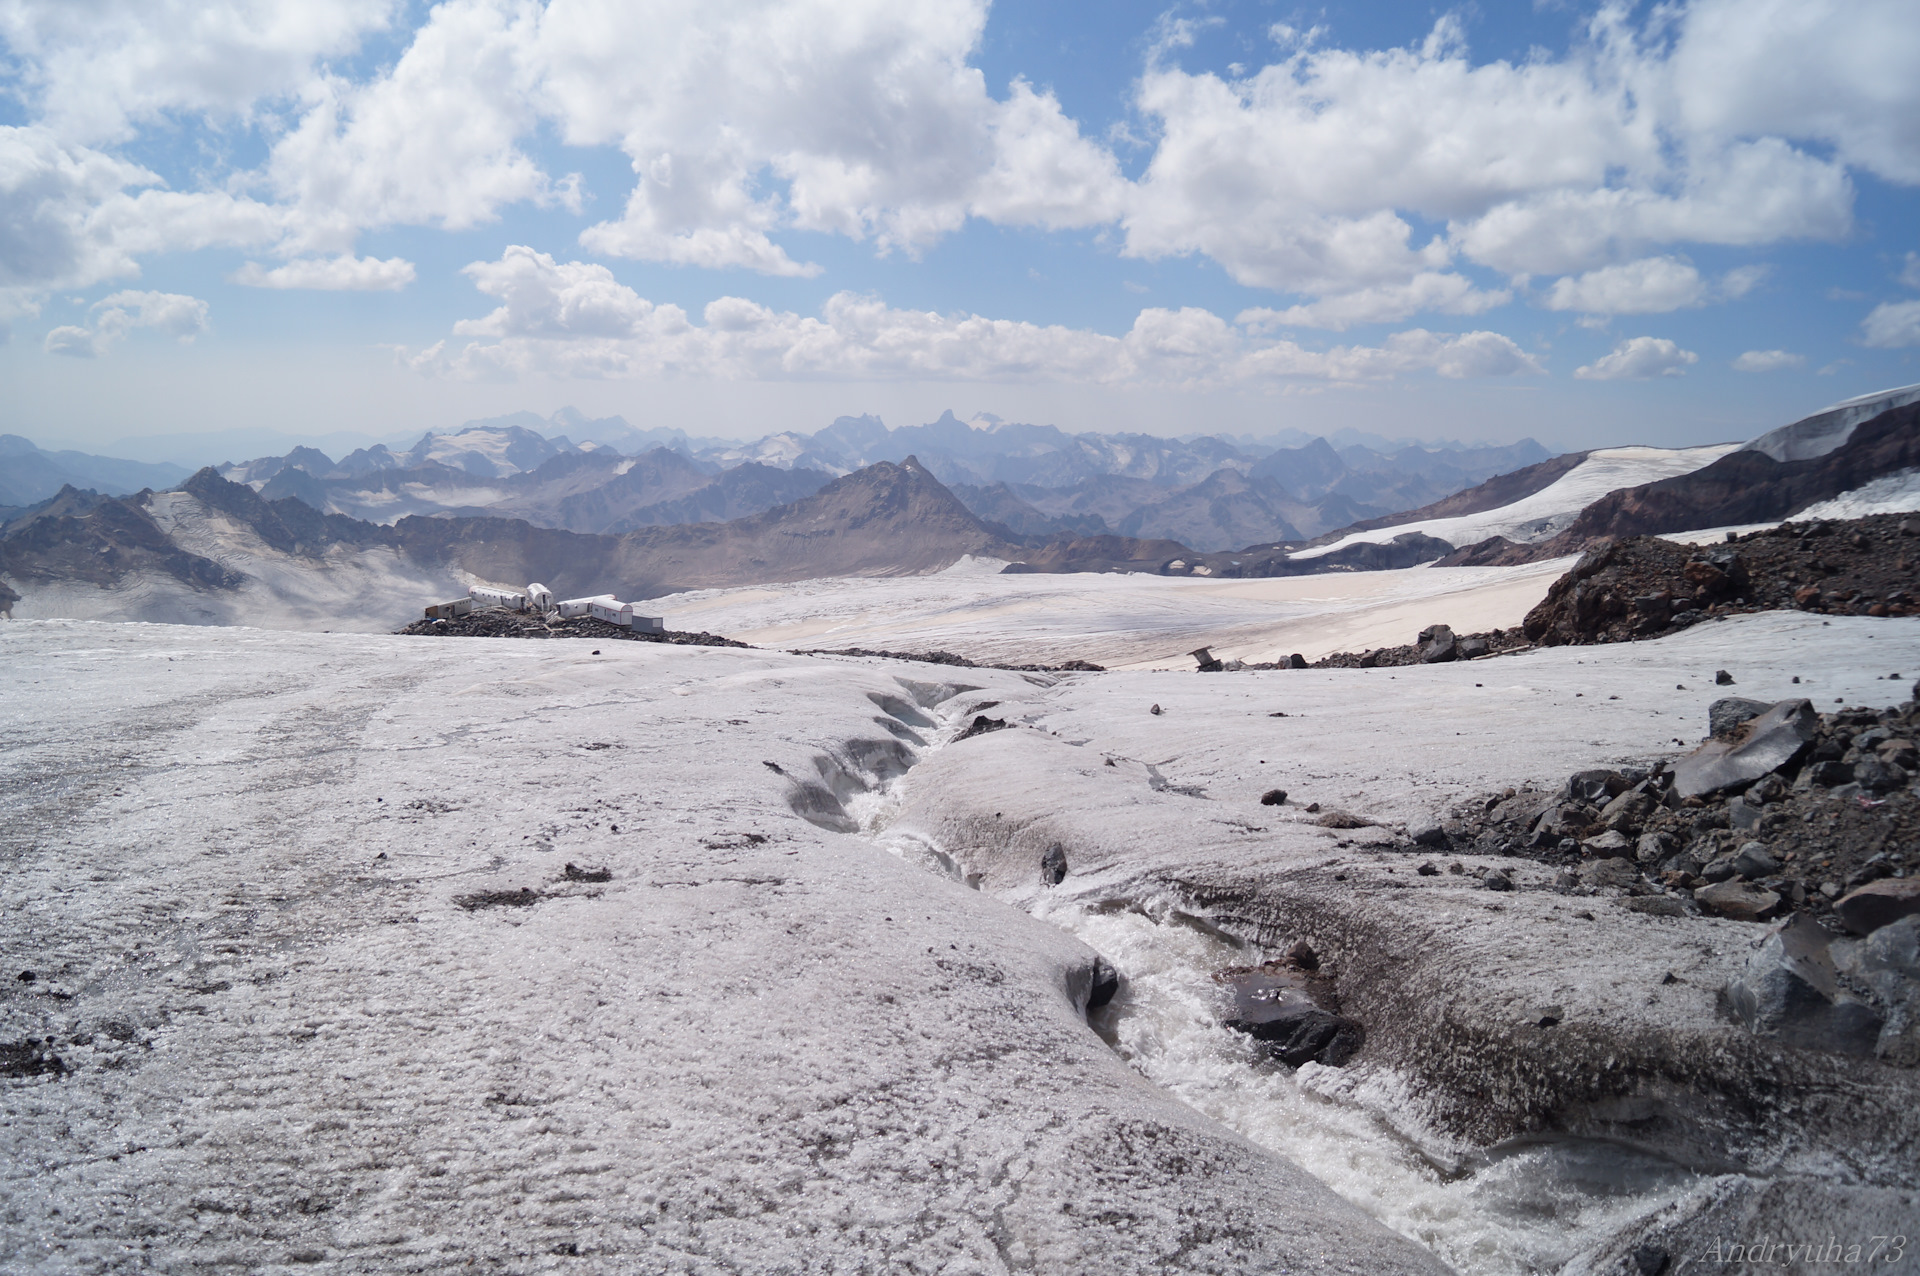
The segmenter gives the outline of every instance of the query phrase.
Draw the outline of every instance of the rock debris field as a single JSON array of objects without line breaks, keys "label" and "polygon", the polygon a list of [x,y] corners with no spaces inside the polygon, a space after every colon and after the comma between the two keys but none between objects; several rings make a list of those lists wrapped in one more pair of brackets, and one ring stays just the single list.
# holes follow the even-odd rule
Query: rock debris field
[{"label": "rock debris field", "polygon": [[[0,627],[6,721],[1,930],[11,970],[0,998],[0,1267],[31,1271],[954,1272],[1704,1271],[1716,1236],[1914,1230],[1920,1098],[1905,1012],[1912,870],[1915,620],[1774,612],[1696,624],[1662,639],[1410,666],[1233,674],[1033,672],[663,642],[468,641],[34,620]],[[1771,900],[1746,919],[1712,893],[1727,885]]]}]

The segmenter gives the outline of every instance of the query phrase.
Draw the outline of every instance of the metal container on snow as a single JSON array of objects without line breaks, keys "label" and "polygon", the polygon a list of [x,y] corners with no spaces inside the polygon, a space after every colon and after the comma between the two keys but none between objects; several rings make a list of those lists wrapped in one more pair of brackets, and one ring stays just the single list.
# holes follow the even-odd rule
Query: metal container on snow
[{"label": "metal container on snow", "polygon": [[473,600],[469,598],[461,598],[449,602],[427,606],[424,610],[425,618],[430,620],[439,619],[452,619],[470,614],[473,609]]},{"label": "metal container on snow", "polygon": [[531,608],[536,611],[544,613],[554,609],[554,600],[552,592],[548,587],[536,582],[528,585],[525,591]]}]

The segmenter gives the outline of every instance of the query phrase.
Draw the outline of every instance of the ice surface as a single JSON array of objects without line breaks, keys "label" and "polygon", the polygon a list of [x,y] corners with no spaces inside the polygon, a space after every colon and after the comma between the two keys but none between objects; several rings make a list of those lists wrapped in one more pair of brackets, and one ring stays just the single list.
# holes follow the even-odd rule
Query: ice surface
[{"label": "ice surface", "polygon": [[1297,559],[1313,559],[1355,543],[1385,543],[1408,532],[1420,532],[1462,548],[1497,535],[1523,544],[1549,539],[1570,525],[1587,505],[1612,491],[1690,473],[1737,449],[1739,445],[1726,444],[1680,449],[1628,447],[1597,450],[1551,485],[1512,504],[1476,514],[1426,520],[1350,534],[1340,540],[1292,555]]},{"label": "ice surface", "polygon": [[1781,462],[1816,458],[1836,450],[1847,442],[1856,426],[1885,411],[1920,400],[1920,384],[1857,396],[1838,403],[1800,420],[1764,434],[1745,445],[1746,450],[1761,451]]},{"label": "ice surface", "polygon": [[707,629],[761,645],[811,649],[950,650],[970,658],[1003,663],[1055,664],[1079,658],[1114,668],[1192,668],[1191,649],[1206,644],[1224,658],[1264,661],[1408,643],[1426,625],[1445,622],[1461,633],[1517,625],[1572,562],[1563,558],[1511,568],[1428,568],[1271,578],[1197,580],[1144,574],[999,574],[997,561],[970,559],[934,576],[881,579],[846,578],[672,594],[660,601],[675,629]]},{"label": "ice surface", "polygon": [[[0,1269],[49,1273],[213,1270],[581,1272],[1438,1271],[1436,1263],[1291,1166],[1195,1112],[1134,1073],[1085,1025],[1078,1006],[1092,952],[1063,932],[847,835],[880,786],[981,702],[1038,691],[1052,680],[772,653],[614,643],[446,640],[57,621],[0,626],[5,875],[1,882],[0,1042],[50,1038],[68,1073],[0,1079]],[[610,881],[568,876],[565,864],[610,870]]]},{"label": "ice surface", "polygon": [[1794,515],[1793,521],[1802,522],[1817,519],[1853,519],[1871,515],[1920,511],[1920,469],[1909,469],[1881,476],[1858,488],[1831,499],[1814,504]]},{"label": "ice surface", "polygon": [[[994,709],[1024,727],[945,748],[902,780],[902,806],[884,834],[909,855],[939,853],[961,874],[1061,925],[1107,954],[1133,983],[1107,1025],[1134,1066],[1207,1113],[1305,1165],[1358,1204],[1468,1272],[1524,1272],[1587,1264],[1637,1220],[1710,1187],[1701,1167],[1730,1156],[1764,1174],[1914,1185],[1910,1156],[1912,1077],[1886,1092],[1888,1104],[1835,1117],[1842,1128],[1822,1127],[1794,1097],[1834,1084],[1820,1064],[1763,1054],[1743,1064],[1741,1035],[1725,1023],[1715,1000],[1760,928],[1709,919],[1669,920],[1626,914],[1608,899],[1571,900],[1550,891],[1551,867],[1465,855],[1466,876],[1414,877],[1420,857],[1368,848],[1395,840],[1381,829],[1325,830],[1303,808],[1312,801],[1388,824],[1430,819],[1453,803],[1527,781],[1552,789],[1573,770],[1677,754],[1703,737],[1717,668],[1732,672],[1738,695],[1880,706],[1905,699],[1920,661],[1920,622],[1770,613],[1708,623],[1655,642],[1546,650],[1453,666],[1203,675],[1155,671],[1070,679]],[[1624,1057],[1662,1040],[1674,1057],[1722,1060],[1726,1072],[1697,1091],[1787,1095],[1781,1110],[1696,1116],[1710,1137],[1654,1123],[1652,1136],[1566,1101],[1556,1127],[1582,1137],[1510,1148],[1486,1162],[1432,1120],[1447,1106],[1411,1082],[1415,1062],[1444,1070],[1431,1038],[1405,1032],[1433,1013],[1440,1040],[1481,1060],[1487,1086],[1511,1065],[1500,1032],[1532,1003],[1560,1003],[1577,1032],[1611,1031]],[[1208,1007],[1210,971],[1267,955],[1212,919],[1222,910],[1271,919],[1277,944],[1304,933],[1343,970],[1342,993],[1375,1040],[1347,1070],[1261,1071]],[[1043,888],[1035,871],[1040,849],[1058,840],[1072,869],[1060,888]],[[1498,865],[1519,888],[1503,897],[1476,888],[1476,874]],[[1288,792],[1286,807],[1259,805],[1270,787]],[[1559,1066],[1578,1076],[1577,1034]]]}]

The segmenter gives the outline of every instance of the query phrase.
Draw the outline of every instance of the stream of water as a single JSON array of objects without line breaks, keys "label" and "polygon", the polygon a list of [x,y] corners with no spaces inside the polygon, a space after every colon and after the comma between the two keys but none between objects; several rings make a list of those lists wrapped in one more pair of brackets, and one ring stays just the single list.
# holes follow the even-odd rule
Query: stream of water
[{"label": "stream of water", "polygon": [[[1040,904],[1033,915],[1070,933],[1109,960],[1123,975],[1122,990],[1110,1005],[1092,1016],[1092,1025],[1138,1073],[1212,1119],[1301,1166],[1388,1227],[1423,1244],[1458,1272],[1490,1276],[1582,1272],[1599,1249],[1626,1228],[1709,1183],[1705,1176],[1639,1151],[1596,1141],[1541,1141],[1462,1156],[1436,1154],[1367,1106],[1335,1093],[1341,1073],[1311,1063],[1296,1071],[1265,1058],[1254,1041],[1222,1025],[1223,994],[1213,975],[1262,957],[1180,921],[1176,901],[1139,901],[1127,908],[1095,908],[1067,899]],[[937,847],[887,831],[902,798],[903,777],[850,800],[846,809],[875,844],[931,870],[966,882],[966,868]]]}]

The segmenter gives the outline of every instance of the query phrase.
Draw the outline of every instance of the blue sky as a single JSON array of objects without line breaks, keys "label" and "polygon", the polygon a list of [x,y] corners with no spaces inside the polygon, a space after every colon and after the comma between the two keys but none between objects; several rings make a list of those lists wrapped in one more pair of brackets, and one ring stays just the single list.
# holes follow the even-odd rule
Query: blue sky
[{"label": "blue sky", "polygon": [[1700,0],[1678,5],[1149,4],[718,2],[307,0],[306,4],[67,0],[0,6],[0,321],[0,429],[55,445],[189,455],[206,432],[403,435],[505,411],[571,405],[701,434],[748,436],[872,410],[901,425],[952,409],[1082,428],[1249,434],[1355,427],[1403,438],[1539,439],[1555,447],[1740,438],[1839,398],[1920,378],[1920,8],[1890,0]]}]

